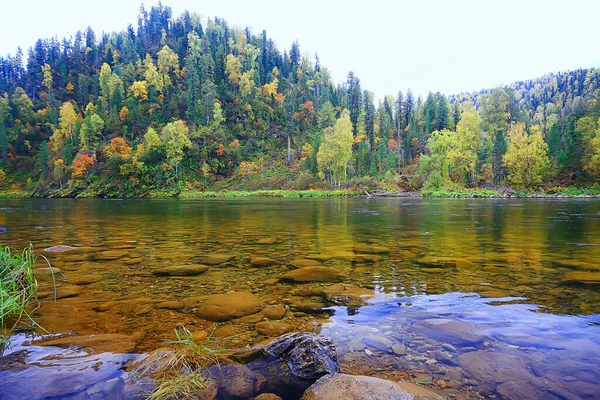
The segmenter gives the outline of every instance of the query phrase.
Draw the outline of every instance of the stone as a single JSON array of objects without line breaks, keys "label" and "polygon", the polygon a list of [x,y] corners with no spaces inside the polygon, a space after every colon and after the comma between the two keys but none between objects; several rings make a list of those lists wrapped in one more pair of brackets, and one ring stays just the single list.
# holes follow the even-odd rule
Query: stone
[{"label": "stone", "polygon": [[356,338],[355,336],[348,344],[348,346],[353,349],[351,350],[358,351],[363,351],[366,347],[366,345],[362,342],[360,338]]},{"label": "stone", "polygon": [[357,253],[378,254],[389,253],[390,251],[389,247],[379,245],[369,244],[358,244],[354,245],[354,251]]},{"label": "stone", "polygon": [[354,400],[442,400],[443,398],[432,391],[411,383],[405,382],[398,382],[372,377],[356,375],[339,374],[335,375],[327,375],[321,378],[305,391],[300,400],[337,400],[341,399]]},{"label": "stone", "polygon": [[283,305],[270,305],[265,307],[262,311],[262,313],[264,317],[270,320],[278,320],[284,318],[285,315],[287,311]]},{"label": "stone", "polygon": [[225,325],[217,328],[213,333],[213,337],[226,338],[232,337],[238,335],[239,335],[245,332],[245,330],[243,327],[235,325]]},{"label": "stone", "polygon": [[210,297],[198,307],[196,314],[199,317],[207,320],[216,322],[229,320],[257,313],[263,309],[263,302],[256,296],[250,292],[231,292],[215,295]]},{"label": "stone", "polygon": [[143,262],[143,258],[141,257],[137,257],[133,258],[130,258],[123,261],[123,264],[128,265],[133,265],[140,264]]},{"label": "stone", "polygon": [[126,257],[130,254],[126,251],[118,250],[107,250],[109,251],[105,251],[98,253],[97,252],[94,256],[95,259],[105,261],[110,261],[115,260]]},{"label": "stone", "polygon": [[266,238],[263,238],[258,240],[256,243],[262,245],[269,245],[276,244],[278,241],[279,240],[275,237],[270,237]]},{"label": "stone", "polygon": [[392,346],[392,352],[397,355],[403,355],[406,353],[406,349],[405,345],[398,343],[397,343]]},{"label": "stone", "polygon": [[251,397],[255,394],[255,383],[257,379],[257,375],[246,366],[239,364],[230,364],[228,365],[216,365],[207,369],[206,376],[216,381],[218,386],[219,397],[225,400],[232,399],[247,399]]},{"label": "stone", "polygon": [[87,285],[98,282],[104,279],[104,276],[99,274],[91,274],[89,275],[70,277],[68,280],[69,283],[75,285],[82,286]]},{"label": "stone", "polygon": [[208,255],[200,256],[198,260],[200,264],[211,265],[217,265],[225,263],[230,261],[234,259],[235,257],[234,255],[226,254],[210,254]]},{"label": "stone", "polygon": [[290,333],[281,336],[266,346],[263,351],[266,357],[254,360],[247,366],[257,373],[263,375],[267,380],[264,388],[265,392],[273,393],[283,398],[298,399],[306,389],[320,377],[326,374],[339,372],[339,366],[334,345],[330,339],[306,332]]},{"label": "stone", "polygon": [[142,304],[136,307],[133,312],[135,316],[140,316],[145,315],[151,312],[156,308],[156,304],[148,303],[150,304]]},{"label": "stone", "polygon": [[58,275],[62,275],[62,271],[60,268],[52,267],[44,267],[40,268],[35,268],[34,273],[37,276],[45,276]]},{"label": "stone", "polygon": [[246,316],[235,319],[234,322],[238,324],[255,324],[262,321],[264,316],[260,313],[250,315]]},{"label": "stone", "polygon": [[306,313],[311,314],[319,314],[323,312],[326,305],[323,301],[318,301],[307,299],[295,297],[295,298],[290,299],[290,306],[292,310]]},{"label": "stone", "polygon": [[357,306],[364,305],[365,301],[373,295],[373,291],[368,289],[358,287],[358,286],[351,284],[338,283],[330,286],[324,289],[323,293],[327,300],[339,305],[346,305]]},{"label": "stone", "polygon": [[176,310],[180,310],[186,307],[184,301],[178,300],[167,300],[169,301],[165,301],[155,304],[155,308],[159,309]]},{"label": "stone", "polygon": [[507,398],[526,399],[545,398],[544,394],[538,389],[545,386],[542,379],[533,375],[524,363],[518,351],[514,354],[509,352],[496,352],[481,350],[460,354],[458,358],[458,363],[468,377],[475,380],[479,383],[479,387],[489,390],[491,392],[496,391]]},{"label": "stone", "polygon": [[277,394],[269,393],[264,393],[255,397],[254,400],[282,400],[282,398],[281,397],[276,395]]},{"label": "stone", "polygon": [[383,351],[391,351],[394,342],[382,336],[374,335],[370,335],[362,338],[362,342],[368,347],[372,349]]},{"label": "stone", "polygon": [[412,327],[413,332],[442,342],[446,342],[456,346],[470,346],[477,345],[483,342],[486,337],[483,333],[479,332],[473,324],[461,321],[441,318],[437,319],[431,319],[418,320]]},{"label": "stone", "polygon": [[356,263],[369,263],[378,262],[384,259],[380,256],[375,254],[357,254],[353,256],[352,261]]},{"label": "stone", "polygon": [[456,259],[447,257],[443,257],[433,256],[428,255],[418,259],[416,261],[420,266],[425,267],[439,267],[452,268],[456,267],[457,263]]},{"label": "stone", "polygon": [[306,267],[287,272],[280,277],[281,280],[301,283],[304,282],[332,282],[341,280],[345,275],[333,268],[316,266],[314,267]]},{"label": "stone", "polygon": [[288,322],[282,321],[264,321],[256,324],[255,328],[259,334],[271,337],[275,337],[294,331],[295,327],[294,325]]},{"label": "stone", "polygon": [[[63,299],[75,297],[79,296],[82,290],[80,287],[73,285],[67,286],[60,286],[56,288],[56,293],[50,292],[48,297],[54,298],[54,294],[56,299]],[[42,297],[40,294],[38,297]]]},{"label": "stone", "polygon": [[261,267],[269,266],[275,264],[277,261],[273,259],[266,257],[256,256],[252,256],[250,260],[250,263],[252,266]]},{"label": "stone", "polygon": [[199,275],[205,272],[210,268],[208,265],[198,264],[191,264],[185,265],[163,267],[152,271],[153,274],[159,276],[194,276]]},{"label": "stone", "polygon": [[44,249],[44,251],[52,253],[60,253],[75,250],[79,248],[71,246],[65,245],[54,245],[56,246],[49,247]]},{"label": "stone", "polygon": [[295,267],[296,268],[319,266],[319,264],[316,260],[308,259],[295,259],[297,260],[292,260],[289,264]]},{"label": "stone", "polygon": [[78,346],[92,349],[98,353],[102,352],[121,353],[132,353],[137,345],[137,341],[131,335],[115,334],[96,334],[98,335],[80,336],[68,336],[56,338],[44,338],[40,340],[33,341],[32,344],[43,346],[50,346],[65,347]]},{"label": "stone", "polygon": [[574,283],[593,284],[595,285],[600,284],[600,273],[596,271],[592,272],[588,271],[573,271],[575,272],[570,272],[566,274],[563,278],[563,282]]}]

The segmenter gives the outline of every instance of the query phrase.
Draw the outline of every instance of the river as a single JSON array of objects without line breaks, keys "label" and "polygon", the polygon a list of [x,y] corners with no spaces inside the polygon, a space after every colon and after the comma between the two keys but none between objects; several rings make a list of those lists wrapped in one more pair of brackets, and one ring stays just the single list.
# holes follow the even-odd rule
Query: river
[{"label": "river", "polygon": [[[330,199],[134,200],[21,199],[0,201],[0,243],[19,249],[30,245],[62,273],[56,275],[58,300],[53,300],[50,275],[39,274],[41,306],[33,316],[50,334],[123,334],[136,339],[128,353],[144,353],[164,345],[164,340],[173,338],[173,329],[180,324],[199,334],[211,330],[214,323],[200,318],[195,310],[211,295],[233,291],[250,291],[272,308],[284,306],[285,318],[269,328],[257,329],[260,318],[244,317],[221,322],[215,332],[224,347],[241,347],[267,341],[277,331],[314,331],[334,339],[343,372],[414,381],[453,398],[599,398],[600,388],[600,201],[591,199]],[[308,265],[335,268],[336,279],[323,278],[321,282],[296,282],[279,278]],[[162,267],[207,264],[210,268],[194,276],[164,276],[155,272]],[[29,379],[45,373],[41,369],[28,372],[0,371],[0,398],[17,379]],[[32,333],[23,327],[23,333],[14,337],[11,352],[29,348]],[[43,249],[64,244],[78,249],[57,253]],[[119,376],[118,368],[93,382]],[[43,258],[38,258],[38,268],[45,267]]]}]

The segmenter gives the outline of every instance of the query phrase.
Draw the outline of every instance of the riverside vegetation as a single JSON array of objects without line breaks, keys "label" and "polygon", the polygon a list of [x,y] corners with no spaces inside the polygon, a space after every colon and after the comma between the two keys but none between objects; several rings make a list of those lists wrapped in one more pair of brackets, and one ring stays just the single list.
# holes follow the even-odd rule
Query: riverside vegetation
[{"label": "riverside vegetation", "polygon": [[23,50],[0,59],[0,184],[7,195],[88,197],[107,196],[164,197],[212,192],[349,188],[351,194],[366,191],[413,191],[423,188],[428,194],[461,191],[465,188],[489,190],[508,186],[528,190],[566,190],[592,187],[600,176],[600,71],[593,68],[552,74],[478,92],[446,96],[438,92],[415,98],[411,90],[382,98],[376,106],[373,93],[363,89],[357,76],[351,71],[343,84],[334,84],[326,67],[302,54],[298,42],[281,52],[265,31],[255,34],[249,29],[234,28],[218,17],[204,22],[190,11],[174,17],[170,8],[159,3],[148,10],[141,6],[137,25],[98,37],[90,27],[67,38],[40,39],[27,51],[26,64]]}]

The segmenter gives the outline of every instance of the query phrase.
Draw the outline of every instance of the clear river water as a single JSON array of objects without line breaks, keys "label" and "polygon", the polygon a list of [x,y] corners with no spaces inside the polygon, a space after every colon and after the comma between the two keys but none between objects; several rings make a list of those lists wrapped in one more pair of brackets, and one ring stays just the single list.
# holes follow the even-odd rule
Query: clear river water
[{"label": "clear river water", "polygon": [[[41,304],[34,317],[49,334],[90,335],[128,335],[134,344],[123,352],[104,346],[113,356],[107,361],[97,349],[93,355],[73,353],[69,365],[94,365],[77,382],[72,392],[14,389],[19,383],[38,379],[50,388],[66,378],[49,370],[64,363],[65,355],[53,347],[38,347],[33,340],[41,329],[23,327],[5,355],[26,350],[29,369],[0,368],[0,398],[80,398],[92,385],[120,378],[123,366],[132,356],[161,347],[180,323],[200,337],[213,328],[213,322],[202,319],[195,311],[211,295],[235,291],[251,292],[270,307],[283,309],[284,317],[259,328],[263,315],[229,319],[219,323],[214,334],[225,348],[237,348],[265,342],[285,331],[312,331],[333,339],[343,372],[411,381],[436,390],[445,398],[566,399],[600,399],[600,201],[591,199],[336,199],[133,200],[17,199],[0,201],[0,243],[19,249],[30,245],[56,269],[57,300],[43,258],[38,259]],[[192,276],[156,274],[159,268],[205,264],[209,268]],[[336,274],[306,271],[303,278],[287,279],[291,272],[316,266],[334,269]],[[43,250],[60,244],[77,248],[62,253]]]}]

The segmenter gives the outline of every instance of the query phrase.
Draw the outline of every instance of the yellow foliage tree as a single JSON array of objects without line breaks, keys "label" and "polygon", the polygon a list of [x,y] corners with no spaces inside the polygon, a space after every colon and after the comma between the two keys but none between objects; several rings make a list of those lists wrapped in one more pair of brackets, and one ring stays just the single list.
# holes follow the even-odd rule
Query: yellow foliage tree
[{"label": "yellow foliage tree", "polygon": [[506,153],[503,157],[503,161],[508,171],[508,179],[514,186],[527,187],[541,183],[549,171],[550,161],[547,154],[548,150],[548,145],[544,142],[541,130],[537,125],[532,126],[529,133],[526,131],[524,123],[518,123],[510,126],[507,136],[507,140],[508,144]]}]

